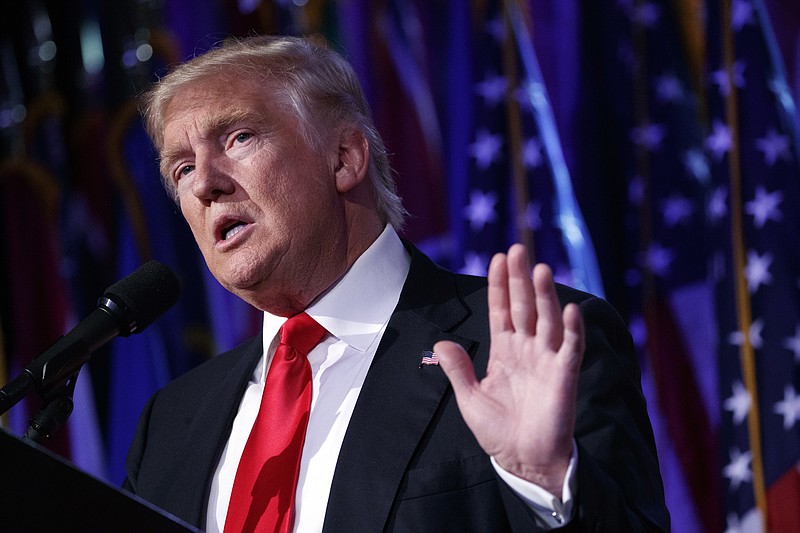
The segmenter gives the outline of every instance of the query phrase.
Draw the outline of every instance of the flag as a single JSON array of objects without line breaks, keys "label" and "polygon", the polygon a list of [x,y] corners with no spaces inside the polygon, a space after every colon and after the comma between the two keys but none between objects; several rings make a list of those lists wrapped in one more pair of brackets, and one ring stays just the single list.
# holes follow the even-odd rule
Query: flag
[{"label": "flag", "polygon": [[617,246],[624,252],[621,268],[626,291],[620,300],[640,355],[643,386],[656,439],[668,508],[672,510],[675,531],[721,531],[718,450],[719,405],[716,389],[716,350],[707,333],[716,329],[712,300],[712,287],[707,278],[706,218],[704,201],[711,187],[699,101],[695,93],[686,50],[690,48],[684,39],[670,1],[643,2],[617,2],[613,10],[585,9],[583,16],[592,22],[592,31],[584,36],[584,70],[595,94],[590,105],[597,109],[586,118],[597,118],[595,135],[614,132],[597,143],[599,168],[612,168],[615,175],[595,175],[596,179],[619,192],[624,238]]},{"label": "flag", "polygon": [[708,83],[710,128],[705,142],[710,155],[713,184],[709,208],[715,245],[713,262],[718,322],[720,400],[722,407],[721,447],[724,513],[728,531],[800,531],[800,476],[797,469],[800,458],[800,375],[797,370],[800,359],[800,250],[795,244],[800,238],[800,216],[793,207],[800,201],[800,154],[795,110],[767,14],[761,0],[708,1]]},{"label": "flag", "polygon": [[449,128],[451,204],[455,212],[453,238],[458,256],[454,266],[463,273],[486,274],[491,254],[505,250],[513,241],[526,243],[533,261],[549,263],[557,280],[600,295],[604,293],[591,239],[573,193],[571,180],[562,151],[555,121],[529,32],[530,16],[522,2],[484,2],[465,12],[463,6],[451,8],[470,31],[453,36],[451,46],[464,46],[464,62],[451,67],[457,82],[449,85],[452,123]]},{"label": "flag", "polygon": [[421,367],[424,365],[438,365],[439,361],[438,354],[430,351],[423,351],[420,366]]}]

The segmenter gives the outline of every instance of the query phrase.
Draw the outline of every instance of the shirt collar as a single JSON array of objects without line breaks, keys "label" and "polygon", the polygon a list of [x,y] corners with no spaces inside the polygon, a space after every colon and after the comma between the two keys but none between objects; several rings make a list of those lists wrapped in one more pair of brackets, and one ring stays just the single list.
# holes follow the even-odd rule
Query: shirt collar
[{"label": "shirt collar", "polygon": [[[396,306],[410,267],[410,257],[393,227],[388,224],[382,233],[373,243],[354,263],[341,279],[308,307],[305,311],[332,335],[360,352],[365,352],[378,338]],[[286,318],[265,312],[263,325],[264,353],[268,353],[267,349]]]}]

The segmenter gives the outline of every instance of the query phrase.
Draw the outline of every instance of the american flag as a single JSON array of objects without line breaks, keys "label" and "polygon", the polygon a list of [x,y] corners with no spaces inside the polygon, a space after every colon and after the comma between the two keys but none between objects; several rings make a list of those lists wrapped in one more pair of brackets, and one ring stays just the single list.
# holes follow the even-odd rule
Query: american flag
[{"label": "american flag", "polygon": [[422,356],[420,367],[424,365],[438,365],[439,363],[438,355],[434,352],[430,351],[423,351]]},{"label": "american flag", "polygon": [[[623,131],[625,139],[604,145],[616,150],[627,181],[628,201],[627,213],[629,321],[642,356],[643,382],[656,435],[668,503],[676,531],[798,531],[798,436],[795,420],[800,418],[796,365],[800,358],[800,302],[798,298],[799,256],[790,244],[798,240],[798,219],[787,207],[798,200],[798,160],[796,122],[761,0],[708,1],[706,27],[697,29],[707,46],[706,50],[682,38],[677,13],[670,2],[621,0],[595,24],[608,41],[589,44],[614,53],[614,58],[601,66],[605,81],[614,80],[613,122],[603,124],[610,131]],[[689,66],[706,60],[707,70],[701,78]],[[688,16],[701,21],[697,12]]]},{"label": "american flag", "polygon": [[[705,51],[682,41],[670,2],[622,0],[613,15],[600,22],[613,36],[614,66],[605,79],[630,80],[629,89],[618,83],[614,115],[632,153],[625,170],[628,186],[628,266],[626,277],[631,301],[628,314],[633,334],[642,355],[643,381],[656,434],[665,487],[676,531],[800,531],[799,435],[800,401],[796,394],[800,356],[800,257],[791,244],[798,240],[799,222],[788,206],[800,199],[796,122],[766,14],[760,0],[720,0],[706,3]],[[691,77],[692,54],[707,63],[702,81]]]},{"label": "american flag", "polygon": [[470,57],[467,80],[470,91],[470,112],[460,111],[469,117],[465,124],[471,135],[460,155],[468,158],[464,165],[455,167],[464,171],[463,176],[454,172],[453,180],[464,184],[464,204],[456,239],[463,258],[460,272],[485,276],[492,253],[503,251],[514,241],[527,244],[534,262],[547,262],[553,269],[557,280],[600,295],[604,292],[591,240],[576,202],[545,87],[528,30],[530,22],[524,3],[490,1],[474,7],[471,12]]},{"label": "american flag", "polygon": [[604,80],[614,79],[616,93],[612,102],[615,124],[607,124],[608,130],[620,132],[615,145],[626,186],[625,233],[627,303],[626,314],[640,355],[642,380],[656,437],[667,499],[676,531],[718,531],[722,530],[717,436],[719,404],[716,388],[716,352],[707,332],[715,330],[712,287],[707,278],[706,220],[704,202],[711,185],[700,112],[678,27],[668,1],[622,2],[601,22],[607,30],[603,48],[610,54]]},{"label": "american flag", "polygon": [[708,90],[711,127],[706,142],[710,155],[713,186],[709,204],[715,246],[712,275],[716,286],[720,376],[723,495],[727,531],[800,531],[800,475],[797,468],[800,457],[800,371],[800,247],[800,217],[793,206],[800,202],[800,154],[794,108],[765,8],[760,0],[708,1],[708,43],[709,51]]}]

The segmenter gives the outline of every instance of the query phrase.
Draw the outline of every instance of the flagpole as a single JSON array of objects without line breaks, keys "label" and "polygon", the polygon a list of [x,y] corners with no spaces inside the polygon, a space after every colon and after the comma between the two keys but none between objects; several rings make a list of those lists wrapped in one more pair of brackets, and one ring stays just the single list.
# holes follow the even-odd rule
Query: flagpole
[{"label": "flagpole", "polygon": [[503,18],[505,35],[502,46],[502,56],[503,70],[508,82],[506,90],[507,94],[505,101],[511,159],[510,167],[515,193],[515,225],[521,241],[527,248],[531,265],[536,263],[536,251],[533,231],[527,225],[525,219],[525,213],[530,196],[527,178],[522,155],[522,126],[519,105],[514,93],[518,85],[519,77],[514,41],[514,31],[510,17],[506,0],[506,7],[503,11]]},{"label": "flagpole", "polygon": [[759,404],[755,353],[750,336],[750,328],[752,321],[751,302],[746,283],[745,270],[745,250],[742,209],[742,182],[740,158],[740,145],[737,88],[734,82],[733,68],[735,51],[731,21],[731,0],[721,0],[721,25],[723,62],[728,78],[729,93],[725,101],[727,124],[732,137],[732,144],[729,156],[729,168],[731,183],[731,232],[738,327],[744,337],[740,349],[740,360],[745,386],[752,398],[747,419],[749,441],[752,454],[753,487],[755,503],[762,516],[763,524],[767,524],[767,509],[760,427]]}]

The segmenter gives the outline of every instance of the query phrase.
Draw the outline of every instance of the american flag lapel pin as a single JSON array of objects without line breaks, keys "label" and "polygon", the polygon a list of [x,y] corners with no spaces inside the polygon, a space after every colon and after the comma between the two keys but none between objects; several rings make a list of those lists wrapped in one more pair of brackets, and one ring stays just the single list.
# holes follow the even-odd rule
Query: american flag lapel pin
[{"label": "american flag lapel pin", "polygon": [[419,368],[421,368],[425,365],[439,365],[439,360],[437,354],[431,351],[422,351],[422,358],[420,363]]}]

